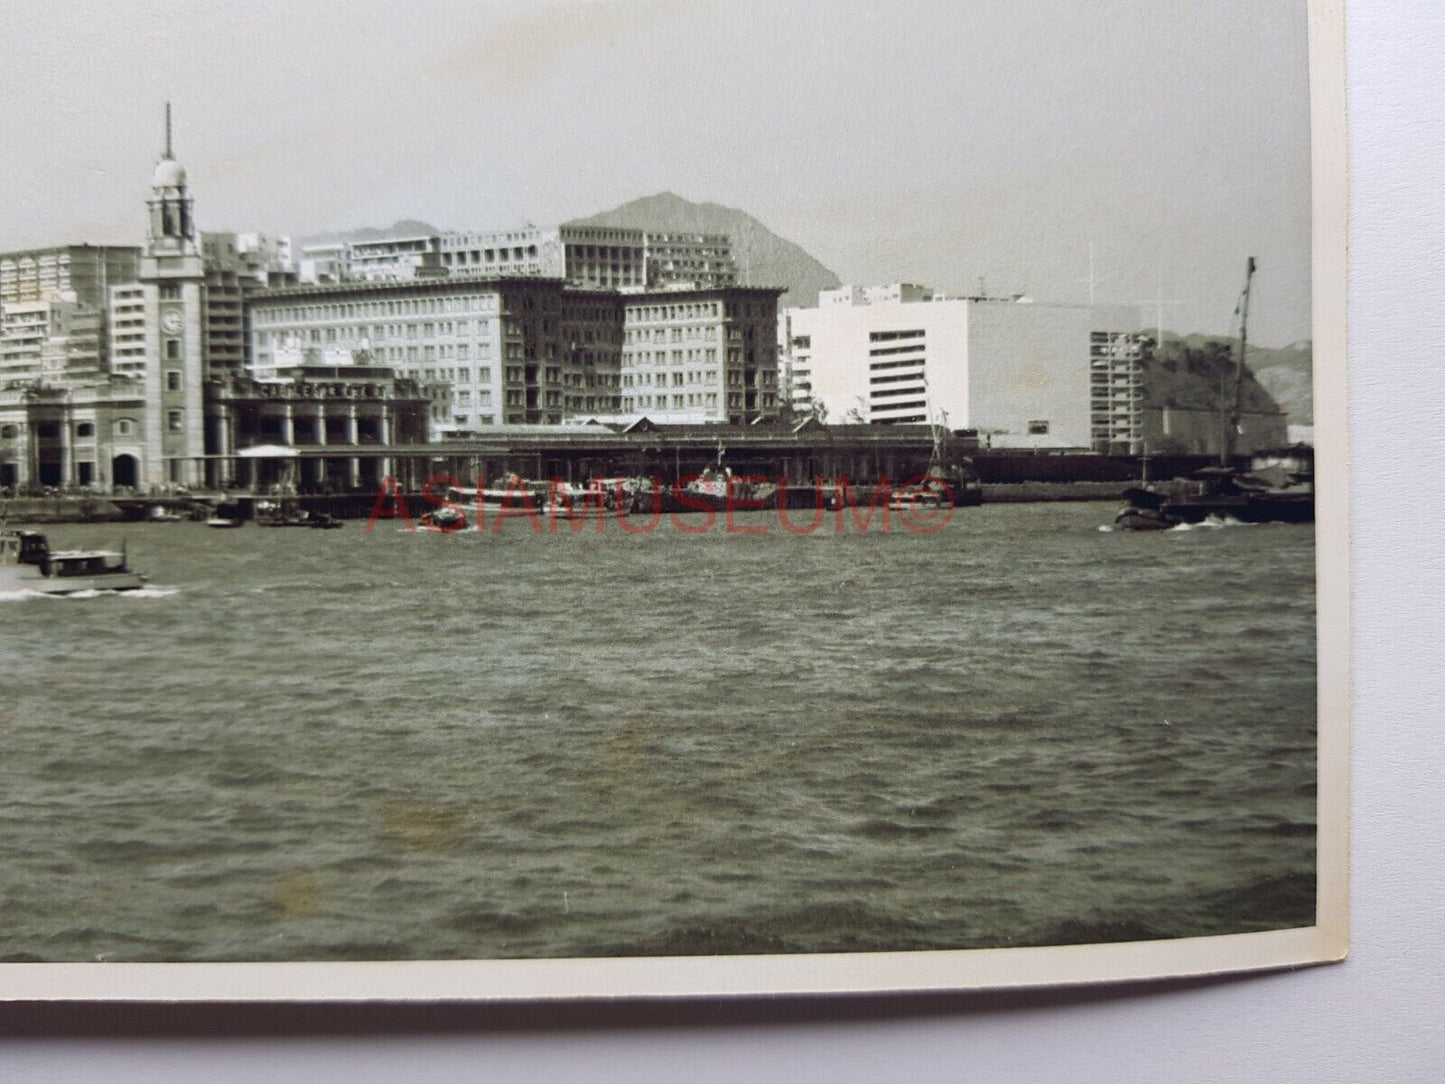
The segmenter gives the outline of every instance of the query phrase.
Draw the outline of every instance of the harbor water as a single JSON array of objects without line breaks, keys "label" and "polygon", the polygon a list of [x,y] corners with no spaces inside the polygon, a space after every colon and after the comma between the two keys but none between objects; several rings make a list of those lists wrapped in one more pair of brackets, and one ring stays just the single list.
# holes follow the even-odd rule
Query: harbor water
[{"label": "harbor water", "polygon": [[1315,728],[1313,529],[1307,525],[1217,526],[1143,534],[1107,531],[1112,504],[1032,504],[960,509],[942,531],[785,532],[772,512],[738,517],[765,533],[682,532],[666,520],[654,531],[535,534],[523,519],[496,533],[410,534],[391,521],[366,529],[212,531],[193,523],[48,527],[57,546],[128,543],[132,564],[153,577],[145,592],[70,598],[0,595],[0,786],[5,814],[0,832],[0,957],[12,961],[332,960],[838,951],[1031,945],[1231,933],[1311,924],[1314,906]]}]

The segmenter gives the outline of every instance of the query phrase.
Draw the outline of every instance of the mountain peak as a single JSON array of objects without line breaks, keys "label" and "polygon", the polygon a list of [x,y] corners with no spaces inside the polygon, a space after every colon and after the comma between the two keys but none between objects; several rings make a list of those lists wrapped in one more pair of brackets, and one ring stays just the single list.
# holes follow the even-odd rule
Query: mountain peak
[{"label": "mountain peak", "polygon": [[819,290],[836,288],[840,283],[838,276],[797,245],[777,235],[745,211],[710,202],[693,202],[668,190],[635,199],[613,209],[566,224],[604,226],[673,232],[722,233],[731,236],[733,255],[742,280],[747,284],[786,287],[778,306],[815,306]]}]

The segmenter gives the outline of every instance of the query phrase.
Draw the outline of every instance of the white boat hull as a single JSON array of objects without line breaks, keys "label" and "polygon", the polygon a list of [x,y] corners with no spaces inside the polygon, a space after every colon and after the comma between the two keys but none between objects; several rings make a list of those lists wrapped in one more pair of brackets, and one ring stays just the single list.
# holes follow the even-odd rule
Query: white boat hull
[{"label": "white boat hull", "polygon": [[33,592],[42,594],[65,595],[97,591],[125,591],[141,589],[146,586],[146,578],[143,574],[130,571],[86,576],[45,576],[36,568],[30,576],[22,573],[31,569],[21,569],[18,575],[0,575],[0,590]]}]

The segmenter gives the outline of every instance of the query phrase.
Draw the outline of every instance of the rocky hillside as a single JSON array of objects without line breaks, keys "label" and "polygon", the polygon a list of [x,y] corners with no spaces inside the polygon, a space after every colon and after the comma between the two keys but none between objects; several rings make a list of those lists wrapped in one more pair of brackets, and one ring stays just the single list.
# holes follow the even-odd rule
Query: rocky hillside
[{"label": "rocky hillside", "polygon": [[746,212],[714,203],[695,203],[668,192],[638,199],[588,218],[576,220],[576,224],[652,229],[663,231],[721,233],[730,235],[741,281],[750,284],[788,288],[779,303],[780,307],[815,305],[819,290],[833,288],[841,284],[837,276],[799,246],[780,237]]}]

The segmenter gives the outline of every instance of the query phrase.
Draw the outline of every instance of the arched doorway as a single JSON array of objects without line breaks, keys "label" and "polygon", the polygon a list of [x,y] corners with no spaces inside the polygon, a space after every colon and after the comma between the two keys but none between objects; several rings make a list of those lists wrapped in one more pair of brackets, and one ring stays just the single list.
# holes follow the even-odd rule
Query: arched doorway
[{"label": "arched doorway", "polygon": [[111,466],[112,485],[118,487],[135,487],[138,483],[138,461],[135,456],[128,454],[114,456]]}]

